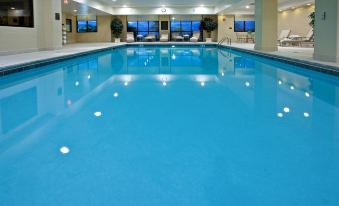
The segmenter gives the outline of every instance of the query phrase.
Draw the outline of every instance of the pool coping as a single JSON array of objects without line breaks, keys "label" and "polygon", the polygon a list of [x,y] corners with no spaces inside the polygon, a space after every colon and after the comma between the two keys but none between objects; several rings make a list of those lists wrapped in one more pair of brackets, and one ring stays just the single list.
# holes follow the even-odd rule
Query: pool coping
[{"label": "pool coping", "polygon": [[261,51],[254,50],[236,47],[228,45],[218,45],[221,47],[228,49],[246,53],[265,58],[273,60],[280,62],[289,64],[300,67],[306,69],[323,73],[335,76],[339,76],[339,67],[329,65],[310,61],[309,60],[299,59],[291,57],[282,56],[277,54],[272,54]]},{"label": "pool coping", "polygon": [[185,46],[199,46],[204,45],[217,46],[228,49],[238,51],[273,60],[289,64],[311,70],[319,72],[336,76],[339,76],[339,67],[318,63],[306,60],[297,59],[297,58],[283,56],[275,54],[272,54],[260,51],[236,47],[229,45],[220,45],[214,42],[209,43],[203,42],[194,43],[184,42],[168,42],[164,43],[156,42],[151,42],[147,43],[143,42],[136,42],[134,43],[125,43],[117,45],[114,45],[102,48],[98,48],[86,51],[70,54],[66,54],[61,56],[32,61],[3,67],[0,67],[0,77],[32,69],[50,64],[56,63],[78,57],[85,56],[95,53],[114,49],[129,46],[141,45],[146,46],[168,46],[172,45]]}]

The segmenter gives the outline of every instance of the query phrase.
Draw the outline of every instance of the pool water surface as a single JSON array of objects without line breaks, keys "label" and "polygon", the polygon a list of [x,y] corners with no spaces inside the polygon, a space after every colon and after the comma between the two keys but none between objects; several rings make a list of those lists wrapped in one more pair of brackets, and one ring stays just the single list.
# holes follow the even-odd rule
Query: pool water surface
[{"label": "pool water surface", "polygon": [[101,52],[0,78],[0,206],[92,205],[155,206],[164,205],[198,206],[252,205],[265,206],[300,206],[339,205],[339,78],[278,62],[226,49],[219,49],[215,47],[153,46],[127,47]]}]

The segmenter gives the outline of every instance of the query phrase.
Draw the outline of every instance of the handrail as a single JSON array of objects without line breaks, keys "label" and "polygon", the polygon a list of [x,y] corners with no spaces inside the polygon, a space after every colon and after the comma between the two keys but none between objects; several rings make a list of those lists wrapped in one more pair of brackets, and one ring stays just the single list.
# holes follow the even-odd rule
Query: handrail
[{"label": "handrail", "polygon": [[226,41],[227,44],[232,45],[232,39],[227,36],[226,36],[220,40],[217,45],[220,46],[221,45]]}]

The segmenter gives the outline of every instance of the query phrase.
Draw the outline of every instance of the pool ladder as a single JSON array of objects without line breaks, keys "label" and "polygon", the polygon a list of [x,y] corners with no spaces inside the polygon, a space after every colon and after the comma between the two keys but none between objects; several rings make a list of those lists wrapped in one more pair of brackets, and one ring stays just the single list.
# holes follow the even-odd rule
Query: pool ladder
[{"label": "pool ladder", "polygon": [[221,45],[226,41],[227,46],[228,45],[232,45],[232,39],[230,37],[226,36],[218,42],[217,46],[220,46]]}]

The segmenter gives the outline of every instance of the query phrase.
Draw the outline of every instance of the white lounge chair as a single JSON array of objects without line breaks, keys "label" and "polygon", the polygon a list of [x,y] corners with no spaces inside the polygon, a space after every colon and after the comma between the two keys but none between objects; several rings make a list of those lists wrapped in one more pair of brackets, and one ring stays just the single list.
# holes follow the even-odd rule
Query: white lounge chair
[{"label": "white lounge chair", "polygon": [[169,40],[168,34],[161,34],[160,41],[161,42],[168,42]]},{"label": "white lounge chair", "polygon": [[190,38],[190,42],[198,42],[200,38],[200,31],[195,31],[194,33],[193,31],[193,36]]},{"label": "white lounge chair", "polygon": [[155,41],[156,38],[154,34],[149,34],[146,38],[145,36],[145,40],[148,41]]},{"label": "white lounge chair", "polygon": [[281,42],[284,40],[288,39],[289,35],[290,35],[291,31],[290,29],[284,29],[286,30],[282,30],[278,39],[279,45],[281,45]]},{"label": "white lounge chair", "polygon": [[134,33],[132,32],[128,32],[127,35],[126,41],[127,43],[131,43],[135,41],[134,37]]},{"label": "white lounge chair", "polygon": [[181,33],[178,32],[174,32],[176,33],[172,33],[172,39],[175,41],[183,41],[184,39],[184,37],[179,34]]},{"label": "white lounge chair", "polygon": [[287,45],[295,45],[302,46],[304,44],[310,44],[314,45],[313,38],[314,34],[313,29],[310,29],[310,30],[306,36],[304,37],[303,37],[296,35],[290,35],[290,38],[285,38],[285,39],[281,41],[281,46]]}]

